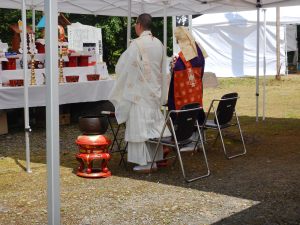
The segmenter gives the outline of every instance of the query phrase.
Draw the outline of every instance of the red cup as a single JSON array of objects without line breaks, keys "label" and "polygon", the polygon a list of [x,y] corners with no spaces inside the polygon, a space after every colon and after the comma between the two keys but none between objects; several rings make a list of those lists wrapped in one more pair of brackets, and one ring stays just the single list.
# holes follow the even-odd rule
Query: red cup
[{"label": "red cup", "polygon": [[100,79],[100,74],[87,74],[87,80],[90,81],[95,81]]},{"label": "red cup", "polygon": [[8,61],[2,61],[3,69],[4,70],[16,70],[16,58],[7,58]]},{"label": "red cup", "polygon": [[74,75],[70,76],[65,76],[66,78],[66,82],[78,82],[79,80],[79,76],[77,75]]},{"label": "red cup", "polygon": [[24,80],[22,79],[11,79],[13,80],[9,80],[9,85],[13,87],[18,86],[23,86],[24,84]]},{"label": "red cup", "polygon": [[45,53],[45,45],[44,45],[39,42],[34,43],[36,44],[36,46],[38,53]]},{"label": "red cup", "polygon": [[67,67],[77,67],[78,65],[78,56],[70,56],[68,57],[69,59],[68,63],[67,61],[66,63]]},{"label": "red cup", "polygon": [[78,65],[82,67],[85,66],[89,66],[89,57],[91,56],[83,55],[85,56],[80,56],[79,59]]}]

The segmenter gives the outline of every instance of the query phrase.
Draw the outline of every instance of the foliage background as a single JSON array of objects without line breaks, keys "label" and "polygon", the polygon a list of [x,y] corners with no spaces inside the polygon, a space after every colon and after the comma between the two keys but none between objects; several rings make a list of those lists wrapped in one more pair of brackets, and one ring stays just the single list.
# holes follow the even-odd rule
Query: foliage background
[{"label": "foliage background", "polygon": [[[114,66],[116,65],[117,61],[121,54],[126,48],[127,26],[127,17],[114,17],[102,16],[71,14],[64,14],[66,18],[68,18],[71,23],[79,22],[83,24],[97,27],[102,28],[104,58],[104,60],[107,64],[110,73],[114,73]],[[7,42],[10,46],[13,33],[9,26],[9,25],[17,23],[18,20],[21,19],[21,10],[0,9],[0,38],[3,42]],[[153,24],[152,33],[163,42],[163,18],[153,18]],[[170,57],[172,54],[172,19],[171,16],[168,20],[167,38],[168,36],[167,45],[167,53]],[[32,22],[32,15],[31,11],[27,11],[27,24],[31,26]],[[134,26],[135,19],[136,18],[132,18],[132,38],[136,38],[133,24]],[[36,12],[36,24],[40,20],[42,16],[42,12]],[[37,28],[36,35],[38,38],[41,32]]]}]

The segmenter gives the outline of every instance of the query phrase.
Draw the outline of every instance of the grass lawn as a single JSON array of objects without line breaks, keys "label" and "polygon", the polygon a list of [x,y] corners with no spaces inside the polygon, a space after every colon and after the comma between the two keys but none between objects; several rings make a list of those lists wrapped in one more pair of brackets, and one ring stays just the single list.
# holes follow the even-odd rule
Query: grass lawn
[{"label": "grass lawn", "polygon": [[[300,74],[298,75],[290,75],[283,77],[279,81],[275,79],[275,76],[267,76],[266,81],[266,100],[265,117],[280,118],[300,118]],[[209,88],[204,91],[204,107],[208,108],[210,103],[213,98],[220,98],[224,94],[230,92],[238,92],[240,98],[238,101],[237,110],[240,115],[254,117],[256,116],[256,80],[253,76],[248,78],[219,78],[219,88]],[[259,116],[262,117],[263,113],[263,77],[260,77],[259,87]]]}]

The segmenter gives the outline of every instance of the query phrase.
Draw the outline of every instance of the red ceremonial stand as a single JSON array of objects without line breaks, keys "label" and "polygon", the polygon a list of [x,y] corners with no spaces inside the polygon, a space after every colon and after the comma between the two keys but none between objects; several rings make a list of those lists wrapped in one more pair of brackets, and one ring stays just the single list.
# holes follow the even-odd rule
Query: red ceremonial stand
[{"label": "red ceremonial stand", "polygon": [[[102,135],[82,135],[77,137],[76,143],[79,148],[79,153],[76,154],[76,158],[80,164],[76,173],[78,176],[90,178],[96,178],[107,177],[111,176],[111,173],[107,167],[108,162],[111,157],[108,151],[109,146],[111,143],[110,139]],[[96,168],[96,160],[100,165],[100,167]]]}]

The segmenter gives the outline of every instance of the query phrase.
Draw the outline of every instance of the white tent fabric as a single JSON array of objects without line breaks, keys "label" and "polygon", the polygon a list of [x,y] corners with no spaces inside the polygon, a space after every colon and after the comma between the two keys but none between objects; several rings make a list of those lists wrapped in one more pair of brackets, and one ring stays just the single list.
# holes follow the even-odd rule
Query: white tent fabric
[{"label": "white tent fabric", "polygon": [[[244,22],[245,18],[246,19],[248,23],[256,23],[257,22],[256,11],[250,10],[252,11],[246,11],[240,12],[240,10],[236,10],[238,11],[232,11],[233,13],[229,15],[226,15],[229,11],[225,13],[216,13],[208,15],[204,15],[207,17],[205,22],[202,19],[197,23],[202,24],[220,24],[227,23],[229,16],[231,16],[230,20],[234,21],[238,24],[240,20]],[[296,6],[288,7],[290,6],[282,7],[280,9],[280,23],[283,24],[296,24],[294,23],[300,24],[300,18],[299,14],[300,6],[300,1],[298,1],[298,5]],[[267,11],[267,23],[275,25],[276,21],[276,8],[267,8],[266,13]],[[261,17],[259,21],[263,22],[263,17]],[[201,18],[199,16],[192,21],[197,21],[197,18]],[[240,14],[243,17],[239,17]]]},{"label": "white tent fabric", "polygon": [[[281,7],[280,10],[280,23],[283,24],[300,24],[300,18],[299,14],[300,6],[300,0],[298,3],[298,6],[286,7]],[[276,21],[276,8],[268,8],[266,12],[267,12],[267,23],[275,25]],[[249,17],[247,17],[249,20],[249,22],[256,23],[256,17],[251,16],[251,12],[249,12]],[[261,22],[263,19],[264,18],[261,18]],[[246,16],[248,16],[247,13]]]},{"label": "white tent fabric", "polygon": [[[136,16],[143,12],[147,12],[156,17],[163,17],[163,10],[165,3],[167,6],[167,16],[183,15],[204,14],[222,12],[250,10],[254,10],[256,7],[257,0],[182,0],[132,0],[131,7],[131,16]],[[70,13],[89,14],[98,15],[121,16],[128,16],[128,0],[57,0],[58,7],[58,11]],[[293,5],[299,5],[299,0],[260,0],[261,4],[264,7],[274,6],[273,4],[284,6]],[[27,9],[44,10],[44,0],[25,0]],[[0,0],[0,8],[21,8],[21,4],[22,0]]]},{"label": "white tent fabric", "polygon": [[297,26],[289,24],[287,24],[286,27],[286,33],[285,31],[286,37],[286,43],[287,45],[286,44],[287,51],[296,51],[298,50],[297,45]]},{"label": "white tent fabric", "polygon": [[[211,14],[200,16],[194,19],[192,23],[192,30],[196,40],[200,42],[206,50],[209,56],[206,60],[206,66],[205,70],[215,73],[219,77],[236,77],[248,75],[256,75],[256,23],[257,11],[244,11],[246,12],[223,13]],[[267,9],[267,24],[266,29],[267,33],[266,52],[266,74],[271,75],[277,74],[276,67],[276,31],[275,22],[276,16],[275,9]],[[283,24],[300,22],[300,17],[298,14],[300,7],[287,7],[282,9],[281,20]],[[284,27],[281,27],[280,31],[281,48],[280,53],[281,63],[281,73],[285,73],[285,32]],[[260,51],[260,71],[263,72],[263,49],[261,46]],[[289,41],[289,49],[297,49],[297,45],[295,37],[293,41]],[[263,43],[263,26],[261,26],[260,39],[260,43]]]},{"label": "white tent fabric", "polygon": [[[210,25],[198,27],[193,27],[193,31],[196,41],[199,41],[207,52],[209,56],[206,60],[205,71],[207,71],[215,73],[217,77],[238,77],[248,75],[256,75],[256,25],[242,24],[235,24],[235,26],[227,25],[229,24],[221,26],[210,26]],[[267,26],[267,52],[266,50],[267,65],[266,70],[268,74],[276,75],[276,38],[275,34],[276,30],[276,26]],[[283,35],[281,35],[281,55],[282,63],[285,64],[284,58],[285,54]],[[260,70],[262,73],[263,59],[263,48],[260,48]],[[263,38],[260,34],[260,42],[262,43]],[[263,27],[261,27],[261,34],[263,31]]]}]

